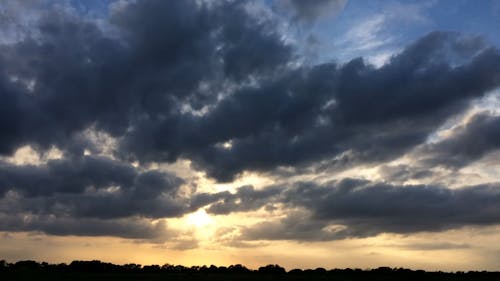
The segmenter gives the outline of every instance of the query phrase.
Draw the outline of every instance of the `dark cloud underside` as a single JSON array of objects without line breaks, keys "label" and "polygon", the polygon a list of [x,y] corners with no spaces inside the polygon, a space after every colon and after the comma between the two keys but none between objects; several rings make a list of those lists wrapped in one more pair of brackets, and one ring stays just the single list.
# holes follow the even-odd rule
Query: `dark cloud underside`
[{"label": "dark cloud underside", "polygon": [[291,210],[284,219],[276,221],[267,221],[251,226],[242,227],[242,240],[302,240],[306,241],[342,239],[356,237],[367,237],[383,233],[398,233],[403,234],[426,231],[439,231],[470,226],[493,225],[500,223],[500,187],[496,184],[469,186],[457,189],[449,189],[444,187],[428,185],[395,185],[350,179],[320,185],[312,182],[304,182],[289,186],[275,187],[270,190],[281,190],[281,192],[266,192],[267,199],[263,200],[264,193],[245,188],[232,195],[221,195],[208,211],[217,214],[224,214],[258,209],[273,204],[280,204]]},{"label": "dark cloud underside", "polygon": [[453,136],[436,143],[427,145],[422,148],[421,152],[424,156],[423,162],[431,166],[440,165],[453,168],[460,168],[465,166],[500,148],[500,117],[490,115],[485,113],[481,113],[473,116],[465,125],[455,128]]}]

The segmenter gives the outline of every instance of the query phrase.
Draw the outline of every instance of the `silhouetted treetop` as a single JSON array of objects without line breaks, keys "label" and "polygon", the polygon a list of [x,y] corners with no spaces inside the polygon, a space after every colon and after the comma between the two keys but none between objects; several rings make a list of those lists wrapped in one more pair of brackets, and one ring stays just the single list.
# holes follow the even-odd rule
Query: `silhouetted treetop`
[{"label": "silhouetted treetop", "polygon": [[63,263],[57,264],[41,263],[31,260],[26,260],[10,263],[4,260],[0,260],[0,280],[53,280],[118,280],[122,281],[131,280],[205,280],[209,281],[216,280],[290,280],[305,280],[309,281],[316,280],[384,280],[388,281],[395,280],[434,280],[438,281],[469,280],[496,281],[500,280],[500,272],[473,271],[465,272],[461,271],[455,272],[430,272],[400,268],[382,267],[364,270],[347,268],[330,270],[320,267],[313,269],[293,269],[287,272],[284,268],[276,264],[271,264],[260,267],[255,271],[240,264],[225,266],[207,265],[186,267],[181,265],[166,264],[162,265],[143,265],[132,263],[117,265],[97,260],[85,261],[73,261],[68,265]]}]

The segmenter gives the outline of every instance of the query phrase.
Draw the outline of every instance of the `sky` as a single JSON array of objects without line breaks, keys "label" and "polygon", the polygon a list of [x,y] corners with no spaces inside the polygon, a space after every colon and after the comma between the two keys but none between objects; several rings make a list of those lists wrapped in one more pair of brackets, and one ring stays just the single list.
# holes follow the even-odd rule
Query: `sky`
[{"label": "sky", "polygon": [[5,0],[0,3],[0,258],[10,262],[29,259],[54,263],[96,259],[117,263],[208,265],[243,264],[250,268],[276,263],[287,268],[372,268],[382,266],[432,270],[500,270],[500,35],[500,1],[471,1],[252,0],[246,1],[214,0],[110,0],[106,1]]}]

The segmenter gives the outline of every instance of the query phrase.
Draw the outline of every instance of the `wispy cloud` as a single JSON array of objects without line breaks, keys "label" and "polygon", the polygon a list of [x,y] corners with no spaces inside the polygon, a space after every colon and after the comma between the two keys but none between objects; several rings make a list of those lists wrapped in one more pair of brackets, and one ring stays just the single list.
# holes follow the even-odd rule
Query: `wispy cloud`
[{"label": "wispy cloud", "polygon": [[340,39],[338,44],[340,48],[344,49],[348,49],[352,52],[361,51],[368,51],[389,43],[392,41],[392,38],[388,35],[383,34],[384,28],[387,21],[387,17],[383,15],[377,15],[358,24],[347,31],[344,36]]}]

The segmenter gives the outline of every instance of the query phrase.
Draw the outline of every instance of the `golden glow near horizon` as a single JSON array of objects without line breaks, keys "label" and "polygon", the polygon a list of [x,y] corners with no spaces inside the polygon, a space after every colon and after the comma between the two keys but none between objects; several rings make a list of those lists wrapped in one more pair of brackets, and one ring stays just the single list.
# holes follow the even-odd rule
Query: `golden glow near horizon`
[{"label": "golden glow near horizon", "polygon": [[[272,212],[262,210],[224,215],[209,214],[205,209],[200,209],[179,218],[166,218],[167,228],[179,234],[178,238],[167,238],[165,242],[153,243],[146,241],[136,242],[124,238],[101,237],[54,236],[34,233],[15,233],[3,232],[0,237],[0,254],[8,260],[33,259],[54,262],[68,262],[74,259],[97,259],[118,263],[160,264],[165,263],[192,265],[214,264],[225,265],[241,263],[253,268],[270,263],[277,263],[289,269],[322,267],[329,268],[341,268],[352,267],[369,268],[383,266],[404,267],[417,269],[422,268],[434,270],[495,270],[500,264],[493,259],[500,253],[500,248],[490,247],[500,237],[495,227],[484,228],[484,230],[462,229],[438,233],[418,233],[407,236],[386,234],[360,239],[349,239],[327,242],[265,241],[237,241],[241,227],[248,227],[257,223],[282,219],[287,210],[276,210]],[[197,190],[207,192],[234,191],[241,186],[250,184],[261,188],[274,183],[273,179],[254,173],[246,173],[235,181],[227,184],[218,184],[201,173],[191,170],[189,162],[182,161],[169,165],[166,169],[163,165],[154,167],[183,174],[200,184]],[[352,176],[378,179],[377,167],[368,167],[364,169],[343,171],[340,178]],[[33,160],[33,153],[30,148],[22,148],[13,162]],[[391,163],[395,165],[411,161],[402,159]],[[440,262],[441,258],[447,260],[445,267]],[[481,231],[480,239],[474,235]],[[309,175],[304,175],[303,179],[308,179]],[[491,253],[485,257],[484,251]],[[127,255],[131,252],[135,252],[133,256]]]},{"label": "golden glow near horizon", "polygon": [[500,239],[498,227],[488,227],[480,231],[481,237],[477,230],[464,229],[435,233],[423,233],[410,236],[386,234],[364,239],[351,239],[327,242],[262,241],[254,247],[229,247],[215,244],[202,246],[194,249],[176,249],[149,243],[135,243],[129,240],[110,237],[84,237],[68,236],[58,237],[32,233],[0,233],[1,253],[8,262],[30,259],[55,263],[63,262],[67,263],[73,260],[89,260],[96,259],[121,264],[129,263],[152,264],[181,264],[186,266],[215,264],[220,265],[243,264],[251,268],[257,268],[262,265],[278,263],[289,270],[295,268],[375,268],[380,266],[401,267],[417,269],[456,271],[457,270],[498,270],[500,263],[498,256],[500,249],[496,242]]},{"label": "golden glow near horizon", "polygon": [[[496,270],[500,264],[494,261],[500,252],[500,247],[491,247],[500,237],[495,227],[480,229],[461,229],[437,233],[418,233],[407,236],[403,235],[385,234],[363,239],[347,239],[327,242],[287,241],[238,241],[241,228],[252,226],[256,223],[279,220],[289,211],[279,209],[272,211],[262,209],[249,212],[220,215],[209,214],[205,209],[200,209],[179,218],[166,218],[167,228],[177,233],[177,237],[166,237],[166,241],[156,243],[109,237],[99,237],[55,236],[33,233],[15,233],[3,232],[0,237],[0,255],[8,260],[34,259],[52,262],[69,262],[75,259],[98,259],[122,264],[132,262],[144,264],[161,264],[165,263],[189,265],[227,265],[240,263],[253,268],[270,263],[277,263],[289,269],[296,268],[341,268],[352,267],[369,268],[381,266],[404,267],[416,269],[421,268],[433,270]],[[214,180],[206,178],[205,174],[192,170],[189,161],[182,160],[167,166],[159,165],[152,166],[179,174],[197,183],[197,192],[218,192],[225,191],[234,192],[241,186],[252,185],[259,189],[277,183],[272,178],[256,173],[245,173],[233,182],[225,184],[217,184]],[[330,174],[324,180],[337,178],[352,177],[381,180],[377,167],[369,167],[342,171],[340,175]],[[23,147],[12,160],[14,163],[39,162],[41,157],[29,147]],[[398,165],[412,162],[411,157],[393,161],[390,165]],[[312,179],[318,175],[305,175],[294,177],[293,181]],[[447,260],[446,266],[441,263],[442,258]],[[481,231],[481,238],[474,236]],[[127,255],[133,251],[134,255]]]}]

